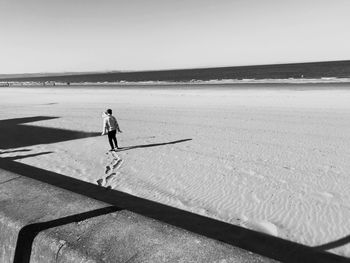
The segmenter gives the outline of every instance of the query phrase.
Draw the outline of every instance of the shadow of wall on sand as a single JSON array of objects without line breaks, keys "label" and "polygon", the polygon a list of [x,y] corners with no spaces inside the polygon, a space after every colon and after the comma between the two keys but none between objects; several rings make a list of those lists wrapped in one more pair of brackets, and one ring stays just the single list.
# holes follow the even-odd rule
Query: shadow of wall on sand
[{"label": "shadow of wall on sand", "polygon": [[40,116],[30,117],[18,118],[12,119],[0,120],[0,149],[7,149],[24,147],[36,145],[41,144],[47,144],[90,137],[98,136],[100,133],[93,133],[70,130],[56,128],[42,127],[30,125],[26,124],[28,123],[46,120],[56,119],[60,117]]},{"label": "shadow of wall on sand", "polygon": [[106,190],[105,188],[56,173],[10,160],[0,158],[0,168],[24,176],[50,184],[112,205],[121,209],[125,209],[181,228],[235,246],[245,249],[264,256],[284,262],[349,262],[348,258],[343,257],[321,250],[251,230],[212,219],[148,200],[140,198],[115,190]]},{"label": "shadow of wall on sand", "polygon": [[350,244],[350,235],[349,235],[347,236],[346,236],[337,240],[327,243],[322,245],[316,246],[313,248],[320,250],[328,250],[332,249],[348,244]]}]

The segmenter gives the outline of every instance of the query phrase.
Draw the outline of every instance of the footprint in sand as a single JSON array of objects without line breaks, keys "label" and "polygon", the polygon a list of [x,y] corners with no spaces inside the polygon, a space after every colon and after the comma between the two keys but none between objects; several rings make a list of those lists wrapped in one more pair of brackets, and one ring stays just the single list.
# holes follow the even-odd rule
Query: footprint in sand
[{"label": "footprint in sand", "polygon": [[112,188],[111,183],[113,180],[117,175],[116,170],[119,169],[123,161],[116,153],[112,152],[111,155],[114,157],[111,163],[105,167],[105,171],[104,173],[106,177],[103,177],[99,179],[96,181],[99,186],[104,186],[107,188]]},{"label": "footprint in sand", "polygon": [[109,182],[112,181],[115,176],[116,178],[116,173],[112,173],[106,177],[106,184],[107,184],[111,183]]},{"label": "footprint in sand", "polygon": [[114,169],[118,169],[122,163],[122,159],[118,159],[112,166],[113,171]]},{"label": "footprint in sand", "polygon": [[106,181],[111,179],[112,177],[116,175],[116,173],[112,173],[106,177]]},{"label": "footprint in sand", "polygon": [[109,174],[108,173],[111,169],[112,168],[108,165],[109,166],[106,166],[105,170],[105,174]]},{"label": "footprint in sand", "polygon": [[100,186],[103,186],[104,184],[104,180],[105,179],[101,178],[97,180],[97,184]]}]

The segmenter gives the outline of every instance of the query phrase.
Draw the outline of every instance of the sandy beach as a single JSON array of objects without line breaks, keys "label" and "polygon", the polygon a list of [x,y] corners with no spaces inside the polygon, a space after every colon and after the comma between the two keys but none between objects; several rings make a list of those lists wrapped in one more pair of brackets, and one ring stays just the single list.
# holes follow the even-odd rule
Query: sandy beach
[{"label": "sandy beach", "polygon": [[[0,158],[6,158],[82,180],[128,193],[188,211],[223,221],[345,256],[350,258],[350,102],[350,89],[267,88],[234,88],[212,85],[192,87],[185,86],[143,87],[46,87],[0,88]],[[108,152],[109,147],[106,136],[101,136],[102,126],[101,113],[110,107],[118,120],[123,133],[117,135],[121,150],[117,152]]]}]

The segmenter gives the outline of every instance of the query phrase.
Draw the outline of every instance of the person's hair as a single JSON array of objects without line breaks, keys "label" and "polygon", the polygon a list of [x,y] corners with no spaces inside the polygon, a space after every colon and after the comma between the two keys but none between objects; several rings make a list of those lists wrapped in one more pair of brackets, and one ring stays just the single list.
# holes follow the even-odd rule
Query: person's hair
[{"label": "person's hair", "polygon": [[107,111],[105,111],[109,114],[112,114],[112,110],[111,109],[107,109]]}]

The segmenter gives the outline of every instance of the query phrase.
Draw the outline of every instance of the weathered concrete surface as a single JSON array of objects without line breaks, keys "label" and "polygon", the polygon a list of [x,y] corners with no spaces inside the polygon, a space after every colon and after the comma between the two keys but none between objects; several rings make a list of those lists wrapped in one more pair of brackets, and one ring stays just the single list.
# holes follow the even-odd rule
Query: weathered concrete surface
[{"label": "weathered concrete surface", "polygon": [[103,203],[74,194],[34,180],[23,177],[19,177],[15,174],[0,170],[0,241],[1,247],[0,262],[13,262],[17,242],[17,237],[20,231],[27,225],[40,222],[44,222],[97,209],[109,206]]},{"label": "weathered concrete surface", "polygon": [[105,203],[31,179],[13,174],[0,169],[0,262],[4,263],[9,262],[260,262],[272,262],[274,261],[249,252],[181,229],[140,215],[117,207],[112,207]]},{"label": "weathered concrete surface", "polygon": [[[234,248],[215,241],[204,238],[159,222],[124,210],[124,211],[93,218],[83,222],[79,225],[71,224],[55,229],[51,229],[39,234],[36,240],[36,245],[33,251],[32,258],[36,262],[42,262],[42,256],[46,254],[45,259],[49,258],[53,261],[57,258],[61,262],[77,262],[81,260],[86,263],[90,260],[94,262],[267,262],[269,261],[240,249]],[[54,249],[52,254],[50,248],[54,245]],[[61,248],[57,254],[56,252],[61,244]],[[49,254],[44,252],[49,250]]]}]

